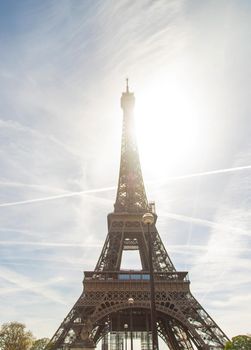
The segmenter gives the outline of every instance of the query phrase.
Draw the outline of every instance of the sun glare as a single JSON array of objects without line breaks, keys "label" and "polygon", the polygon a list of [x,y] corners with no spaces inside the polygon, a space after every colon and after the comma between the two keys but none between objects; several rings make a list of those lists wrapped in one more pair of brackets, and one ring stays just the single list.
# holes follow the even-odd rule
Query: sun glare
[{"label": "sun glare", "polygon": [[187,162],[191,162],[197,151],[199,140],[198,113],[194,104],[191,91],[187,91],[185,86],[181,86],[173,79],[169,79],[167,83],[160,80],[153,82],[148,86],[137,93],[136,106],[135,110],[137,134],[142,163],[148,176],[152,179],[156,176],[156,167],[161,171],[163,175],[173,175],[176,171],[180,172]]}]

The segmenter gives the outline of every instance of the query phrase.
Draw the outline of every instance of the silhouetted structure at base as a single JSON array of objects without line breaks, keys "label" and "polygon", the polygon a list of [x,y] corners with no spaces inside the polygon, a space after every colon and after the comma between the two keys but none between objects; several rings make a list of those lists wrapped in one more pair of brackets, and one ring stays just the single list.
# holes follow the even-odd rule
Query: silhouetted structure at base
[{"label": "silhouetted structure at base", "polygon": [[[190,284],[186,272],[176,270],[168,255],[155,226],[157,217],[154,211],[154,205],[148,203],[143,182],[134,129],[133,113],[134,105],[134,94],[129,92],[128,83],[126,91],[122,94],[121,105],[124,113],[120,170],[116,201],[114,207],[114,212],[108,215],[108,233],[99,259],[94,271],[88,271],[84,273],[84,289],[82,294],[60,326],[51,340],[48,348],[55,350],[72,349],[78,350],[95,348],[97,343],[102,339],[102,349],[121,350],[133,349],[136,341],[141,343],[141,350],[150,350],[158,347],[157,343],[152,344],[151,316],[150,309],[151,304],[148,238],[148,227],[142,223],[142,216],[149,211],[154,215],[154,222],[150,227],[150,236],[152,244],[152,257],[156,314],[156,322],[155,326],[159,336],[163,339],[171,350],[191,350],[195,349],[212,350],[223,349],[227,338],[221,330],[193,296],[190,291]],[[121,270],[122,253],[127,250],[139,250],[143,270]]]}]

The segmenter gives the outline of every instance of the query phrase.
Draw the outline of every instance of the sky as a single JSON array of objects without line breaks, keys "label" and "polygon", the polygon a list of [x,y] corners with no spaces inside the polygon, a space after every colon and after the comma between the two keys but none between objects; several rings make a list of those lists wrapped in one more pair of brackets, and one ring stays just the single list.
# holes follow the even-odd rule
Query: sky
[{"label": "sky", "polygon": [[[129,77],[130,90],[135,93],[136,101],[135,117],[141,163],[148,199],[155,201],[158,217],[157,228],[177,270],[188,270],[192,293],[229,337],[241,334],[251,333],[251,229],[251,104],[251,3],[247,0],[166,0],[119,1],[111,0],[53,0],[35,1],[1,0],[0,5],[0,297],[0,323],[17,320],[25,323],[36,337],[51,337],[82,291],[83,270],[93,270],[100,254],[107,232],[106,215],[113,211],[119,167],[122,114],[120,107],[120,97],[125,88],[125,78]],[[125,267],[131,267],[135,260],[127,261]]]}]

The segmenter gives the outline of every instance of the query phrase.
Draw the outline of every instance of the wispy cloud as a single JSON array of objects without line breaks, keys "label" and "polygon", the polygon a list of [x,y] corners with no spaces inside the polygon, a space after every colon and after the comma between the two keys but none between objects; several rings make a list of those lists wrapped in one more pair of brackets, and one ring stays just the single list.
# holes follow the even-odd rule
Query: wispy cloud
[{"label": "wispy cloud", "polygon": [[3,267],[1,267],[0,270],[0,278],[1,278],[17,286],[19,291],[20,290],[28,290],[35,293],[40,295],[45,298],[53,301],[59,303],[65,304],[65,301],[62,296],[57,293],[52,289],[47,287],[46,286],[47,283],[42,285],[31,280],[27,277],[11,270]]},{"label": "wispy cloud", "polygon": [[[206,250],[195,258],[191,272],[192,276],[199,279],[195,284],[197,290],[200,294],[200,299],[202,303],[208,303],[213,308],[220,308],[220,304],[224,309],[228,305],[232,310],[237,306],[244,311],[243,305],[247,302],[245,300],[249,298],[247,292],[249,288],[251,281],[249,277],[250,271],[250,228],[251,222],[249,206],[250,202],[251,181],[249,176],[243,173],[242,176],[234,175],[225,189],[221,203],[219,203],[215,217],[216,224],[208,222],[204,222],[210,229],[210,233],[208,241],[205,246]],[[243,322],[235,327],[235,332],[248,331],[246,327],[248,316],[243,318]],[[251,158],[249,152],[244,152],[240,157],[240,161]],[[212,295],[218,295],[217,303]],[[201,280],[201,269],[205,271]],[[222,286],[224,286],[225,293],[222,292]]]}]

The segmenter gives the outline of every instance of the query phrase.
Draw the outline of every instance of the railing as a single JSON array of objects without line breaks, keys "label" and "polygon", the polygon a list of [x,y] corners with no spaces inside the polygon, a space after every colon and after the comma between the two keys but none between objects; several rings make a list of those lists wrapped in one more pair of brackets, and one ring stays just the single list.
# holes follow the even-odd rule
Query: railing
[{"label": "railing", "polygon": [[[127,271],[118,271],[117,272],[111,271],[100,272],[96,271],[84,271],[84,280],[109,281],[133,281],[150,282],[150,275],[148,271],[133,271],[129,270]],[[172,281],[184,281],[188,282],[188,273],[184,271],[179,272],[173,271],[175,272],[154,272],[154,278],[155,282],[167,281],[171,282]]]}]

